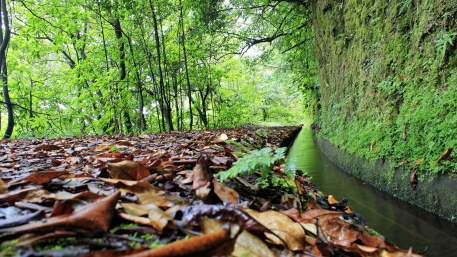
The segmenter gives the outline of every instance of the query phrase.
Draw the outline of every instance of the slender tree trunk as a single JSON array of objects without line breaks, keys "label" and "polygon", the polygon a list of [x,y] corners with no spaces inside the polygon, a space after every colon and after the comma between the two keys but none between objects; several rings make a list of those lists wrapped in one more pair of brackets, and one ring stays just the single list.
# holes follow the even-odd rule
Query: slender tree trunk
[{"label": "slender tree trunk", "polygon": [[165,115],[169,129],[170,130],[174,130],[172,118],[171,94],[170,78],[170,68],[167,59],[166,48],[166,44],[163,32],[162,23],[162,21],[160,21],[160,30],[161,38],[162,44],[161,42],[163,54],[164,72],[166,85],[165,89],[166,91],[164,96],[165,100],[165,110],[166,114]]},{"label": "slender tree trunk", "polygon": [[188,69],[187,55],[186,50],[186,45],[185,40],[186,42],[185,35],[184,24],[183,11],[182,0],[179,0],[180,17],[181,23],[182,42],[184,61],[185,68],[187,87],[187,92],[189,108],[189,115],[190,119],[189,124],[189,129],[192,130],[193,126],[193,121],[192,100],[192,94],[190,81]]},{"label": "slender tree trunk", "polygon": [[[160,103],[160,99],[158,97],[158,93],[157,82],[155,74],[153,70],[152,57],[151,58],[152,55],[148,48],[147,43],[144,36],[145,33],[142,22],[140,25],[141,31],[141,36],[143,48],[143,51],[147,58],[146,58],[148,65],[149,74],[152,79],[153,90],[146,90],[147,93],[152,96],[157,103]],[[161,116],[160,104],[154,108],[156,111],[156,115],[158,127],[161,133],[164,129],[164,125],[162,121]]]},{"label": "slender tree trunk", "polygon": [[[0,38],[1,43],[0,48],[0,69],[3,85],[3,95],[8,115],[7,127],[3,138],[6,139],[10,138],[13,132],[14,126],[14,120],[13,105],[11,101],[9,93],[8,80],[8,72],[7,67],[6,52],[9,44],[11,33],[9,21],[9,16],[6,0],[0,0],[0,12],[2,17],[0,17]],[[2,30],[4,26],[4,31]]]},{"label": "slender tree trunk", "polygon": [[135,58],[135,55],[131,39],[129,36],[127,36],[128,42],[129,47],[132,58],[133,64],[134,64],[136,81],[136,85],[138,96],[138,127],[140,131],[142,131],[146,128],[146,123],[144,115],[144,106],[143,89],[143,85],[139,68]]},{"label": "slender tree trunk", "polygon": [[[116,118],[117,109],[116,108],[116,104],[113,93],[113,88],[111,83],[108,84],[109,90],[108,88],[112,112],[113,112],[108,123],[104,126],[103,131],[107,132],[113,128],[114,132],[119,132],[120,129],[118,120]],[[102,14],[99,0],[97,0],[97,7],[98,15],[100,26],[103,45],[105,61],[105,64],[106,72],[109,72],[110,68],[110,64],[108,56],[108,52],[105,35],[105,30],[103,25]]]},{"label": "slender tree trunk", "polygon": [[[120,21],[121,20],[117,17],[113,20],[112,24],[113,28],[114,29],[116,38],[118,41],[119,47],[118,45],[119,57],[119,75],[120,83],[125,82],[126,76],[127,75],[126,70],[126,60],[125,45],[123,40],[122,27]],[[128,109],[125,105],[122,111],[125,120],[125,124],[127,133],[130,133],[132,130],[132,125],[129,112],[128,113]]]},{"label": "slender tree trunk", "polygon": [[173,127],[171,119],[167,114],[166,107],[164,106],[165,102],[164,76],[163,75],[161,56],[161,48],[158,27],[158,23],[153,2],[152,0],[149,0],[150,9],[152,14],[154,31],[155,43],[157,58],[159,73],[159,87],[162,110],[162,115],[165,115],[165,119],[167,123],[167,128],[169,131],[173,129]]}]

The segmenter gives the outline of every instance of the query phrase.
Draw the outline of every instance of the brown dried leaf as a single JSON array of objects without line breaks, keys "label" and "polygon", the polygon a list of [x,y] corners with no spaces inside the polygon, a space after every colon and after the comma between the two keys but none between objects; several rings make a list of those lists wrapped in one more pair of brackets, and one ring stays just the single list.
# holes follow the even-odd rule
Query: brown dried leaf
[{"label": "brown dried leaf", "polygon": [[110,226],[111,220],[114,214],[115,206],[120,196],[120,192],[117,192],[112,195],[90,204],[81,209],[77,212],[70,215],[67,215],[50,218],[41,222],[31,223],[26,225],[0,230],[0,232],[27,233],[42,231],[53,231],[57,229],[79,229],[91,231],[107,231]]},{"label": "brown dried leaf", "polygon": [[279,212],[274,211],[258,212],[250,209],[244,210],[260,223],[275,233],[278,237],[270,234],[266,234],[266,237],[276,244],[281,245],[284,243],[277,238],[279,237],[286,243],[288,248],[293,251],[305,250],[306,244],[306,238],[305,233],[301,225],[295,222],[285,215]]},{"label": "brown dried leaf", "polygon": [[60,146],[56,145],[47,144],[43,144],[41,145],[40,145],[36,147],[35,148],[36,151],[53,151],[60,150],[61,148]]},{"label": "brown dried leaf", "polygon": [[202,155],[197,161],[197,163],[193,170],[193,176],[192,174],[193,182],[192,189],[196,191],[196,194],[199,199],[205,200],[208,196],[211,191],[210,172],[209,174],[208,161],[206,157],[207,156]]},{"label": "brown dried leaf", "polygon": [[9,193],[0,194],[0,203],[6,203],[13,204],[18,201],[22,200],[31,192],[37,190],[36,188],[23,188],[25,189],[20,189],[8,192]]},{"label": "brown dried leaf", "polygon": [[220,256],[227,255],[226,248],[227,244],[233,244],[234,240],[230,236],[230,231],[225,229],[221,229],[211,233],[182,240],[177,241],[163,246],[156,249],[150,250],[136,254],[131,255],[127,255],[127,257],[161,257],[184,256],[198,256],[202,257],[209,256]]},{"label": "brown dried leaf", "polygon": [[[247,256],[258,257],[272,257],[276,256],[264,242],[258,238],[247,231],[242,231],[238,237],[235,244],[234,249],[230,256],[239,257]],[[202,224],[204,233],[207,234],[218,230],[223,227],[221,223],[213,219],[204,218],[206,219],[202,219]]]},{"label": "brown dried leaf", "polygon": [[225,141],[229,139],[228,138],[227,134],[223,133],[224,134],[221,134],[215,138],[212,142],[213,144],[217,144],[225,142]]},{"label": "brown dried leaf", "polygon": [[[153,204],[148,204],[142,205],[131,203],[124,203],[120,205],[123,208],[127,215],[120,215],[125,219],[141,224],[150,225],[160,232],[163,230],[172,219],[170,215],[161,210],[160,208]],[[148,218],[140,217],[148,214]],[[131,217],[131,216],[138,217],[139,219]]]},{"label": "brown dried leaf", "polygon": [[42,171],[33,173],[24,178],[23,181],[30,183],[35,183],[33,184],[41,185],[45,184],[54,179],[62,176],[68,174],[68,172],[64,171],[59,171],[50,170],[46,171]]},{"label": "brown dried leaf", "polygon": [[6,193],[8,191],[8,187],[7,186],[1,178],[0,179],[0,193]]},{"label": "brown dried leaf", "polygon": [[137,181],[145,178],[149,176],[150,174],[149,169],[143,165],[137,162],[128,160],[127,160],[115,163],[109,163],[108,165],[108,169],[111,177],[115,179],[133,180]]},{"label": "brown dried leaf", "polygon": [[214,177],[213,181],[214,191],[216,195],[220,198],[222,202],[226,203],[230,203],[234,204],[238,202],[239,198],[239,194],[236,191],[229,187],[219,182]]}]

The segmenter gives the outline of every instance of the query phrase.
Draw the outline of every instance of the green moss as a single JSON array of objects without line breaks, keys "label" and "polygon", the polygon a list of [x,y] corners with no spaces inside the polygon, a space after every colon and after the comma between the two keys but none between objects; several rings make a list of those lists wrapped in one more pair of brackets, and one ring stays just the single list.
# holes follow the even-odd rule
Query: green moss
[{"label": "green moss", "polygon": [[457,161],[446,161],[438,163],[437,160],[446,148],[457,146],[457,77],[457,53],[455,45],[457,41],[457,21],[451,18],[451,14],[456,12],[457,0],[416,2],[408,0],[382,1],[378,0],[364,1],[348,1],[326,0],[313,3],[313,20],[316,34],[317,58],[319,62],[319,75],[321,83],[321,110],[318,118],[323,136],[330,139],[332,143],[360,156],[371,159],[385,158],[393,162],[404,163],[410,167],[416,166],[420,174],[429,174],[457,172]]},{"label": "green moss", "polygon": [[7,241],[0,244],[0,256],[7,257],[11,257],[16,256],[16,247],[17,241],[15,240],[11,241]]}]

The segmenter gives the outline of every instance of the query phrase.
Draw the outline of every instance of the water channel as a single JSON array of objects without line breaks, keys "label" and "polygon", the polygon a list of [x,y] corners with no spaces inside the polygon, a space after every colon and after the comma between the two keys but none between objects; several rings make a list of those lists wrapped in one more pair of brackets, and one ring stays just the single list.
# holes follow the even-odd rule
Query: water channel
[{"label": "water channel", "polygon": [[420,252],[425,250],[424,255],[434,257],[457,257],[457,231],[456,226],[404,202],[400,201],[385,193],[381,192],[357,179],[345,173],[325,157],[313,140],[313,132],[309,129],[303,128],[290,149],[288,157],[288,164],[306,172],[312,177],[312,181],[323,193],[335,195],[338,199],[345,198],[349,199],[349,204],[354,211],[362,215],[368,225],[385,236],[387,240],[392,242],[404,248],[412,247]]}]

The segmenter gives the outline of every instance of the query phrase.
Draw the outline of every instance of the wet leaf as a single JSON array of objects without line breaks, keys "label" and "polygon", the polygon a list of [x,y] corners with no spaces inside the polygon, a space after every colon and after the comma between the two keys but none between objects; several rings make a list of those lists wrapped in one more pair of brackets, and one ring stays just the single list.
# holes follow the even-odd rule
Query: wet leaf
[{"label": "wet leaf", "polygon": [[25,224],[31,221],[41,217],[43,216],[44,212],[40,211],[36,211],[36,212],[23,215],[19,215],[11,217],[8,218],[4,220],[0,220],[0,228],[4,228],[16,226],[20,225]]}]

